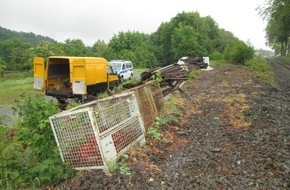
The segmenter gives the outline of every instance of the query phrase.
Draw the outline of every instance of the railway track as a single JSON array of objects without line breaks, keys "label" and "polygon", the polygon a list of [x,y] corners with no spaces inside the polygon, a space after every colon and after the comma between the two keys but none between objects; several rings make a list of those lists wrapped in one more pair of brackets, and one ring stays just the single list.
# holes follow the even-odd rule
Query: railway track
[{"label": "railway track", "polygon": [[273,60],[274,65],[275,64],[278,64],[288,69],[289,71],[290,69],[290,63],[285,62],[281,61]]}]

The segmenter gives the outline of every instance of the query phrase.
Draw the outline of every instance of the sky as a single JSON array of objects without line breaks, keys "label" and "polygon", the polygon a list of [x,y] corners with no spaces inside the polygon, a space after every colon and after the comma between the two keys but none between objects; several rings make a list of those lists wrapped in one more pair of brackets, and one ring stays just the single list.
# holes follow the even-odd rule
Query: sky
[{"label": "sky", "polygon": [[63,42],[67,39],[81,39],[86,45],[91,46],[98,40],[104,40],[107,44],[114,35],[118,35],[119,32],[136,31],[147,34],[155,32],[162,23],[168,22],[179,13],[183,12],[198,12],[202,17],[209,16],[215,20],[219,27],[231,32],[238,38],[245,42],[249,42],[257,49],[270,49],[266,46],[265,33],[266,22],[261,19],[256,10],[257,7],[264,4],[264,0],[153,0],[54,0],[0,0],[0,26],[15,31],[30,32],[49,37],[59,42]]}]

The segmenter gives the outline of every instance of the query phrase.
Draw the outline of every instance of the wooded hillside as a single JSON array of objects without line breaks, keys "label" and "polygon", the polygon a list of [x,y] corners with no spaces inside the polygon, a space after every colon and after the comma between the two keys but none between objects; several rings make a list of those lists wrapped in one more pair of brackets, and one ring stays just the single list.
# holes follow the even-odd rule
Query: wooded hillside
[{"label": "wooded hillside", "polygon": [[183,12],[178,14],[169,21],[161,24],[155,33],[149,34],[133,31],[121,31],[113,36],[108,44],[101,40],[97,39],[93,46],[86,46],[81,39],[67,39],[64,43],[58,42],[50,38],[32,33],[18,32],[13,31],[0,27],[0,63],[2,70],[15,71],[28,70],[32,69],[32,57],[37,56],[46,57],[54,55],[77,56],[97,56],[104,57],[108,60],[115,59],[126,59],[131,60],[136,67],[150,68],[167,65],[177,62],[180,57],[187,56],[193,57],[198,56],[210,56],[211,60],[218,59],[225,59],[238,64],[243,64],[254,55],[254,50],[252,46],[238,39],[230,32],[220,28],[213,18],[208,16],[202,17],[196,12]]}]

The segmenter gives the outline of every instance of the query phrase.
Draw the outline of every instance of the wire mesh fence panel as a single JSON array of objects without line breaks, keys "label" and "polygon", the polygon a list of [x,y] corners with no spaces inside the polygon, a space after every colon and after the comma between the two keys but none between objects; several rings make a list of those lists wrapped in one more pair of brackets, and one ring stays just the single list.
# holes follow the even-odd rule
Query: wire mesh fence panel
[{"label": "wire mesh fence panel", "polygon": [[136,117],[133,119],[128,121],[120,126],[120,130],[117,131],[112,134],[112,138],[118,154],[121,150],[123,150],[131,144],[140,137],[142,136],[143,132],[144,132],[140,126],[138,126],[138,117]]},{"label": "wire mesh fence panel", "polygon": [[134,92],[138,102],[138,104],[144,124],[144,126],[147,130],[154,122],[155,117],[156,118],[158,114],[152,94],[151,90],[148,86],[148,84],[145,84],[131,89],[128,91],[132,91]]},{"label": "wire mesh fence panel", "polygon": [[[123,93],[125,94],[120,94],[91,102],[89,103],[78,106],[67,111],[69,112],[75,110],[86,108],[88,107],[93,108],[96,119],[97,125],[98,125],[97,129],[99,134],[106,132],[113,129],[117,124],[130,117],[130,112],[128,104],[128,101],[132,101],[132,94],[128,93]],[[114,108],[111,107],[113,106]]]},{"label": "wire mesh fence panel", "polygon": [[160,111],[163,106],[164,102],[162,91],[162,89],[160,87],[159,83],[156,81],[151,81],[153,82],[149,83],[150,91],[151,89],[152,94],[157,110]]},{"label": "wire mesh fence panel", "polygon": [[76,169],[86,167],[104,167],[102,156],[100,150],[99,145],[96,138],[93,125],[92,109],[88,109],[78,110],[73,112],[61,114],[54,116],[50,117],[52,127],[63,161],[67,163],[72,167]]},{"label": "wire mesh fence panel", "polygon": [[136,97],[133,92],[112,97],[79,106],[70,110],[60,113],[50,117],[50,122],[53,129],[55,138],[59,147],[62,159],[71,166],[76,169],[88,169],[101,168],[106,169],[108,161],[115,160],[123,152],[133,145],[142,140],[145,142],[145,131],[143,122],[140,113]]},{"label": "wire mesh fence panel", "polygon": [[106,132],[113,129],[115,126],[119,124],[123,121],[131,117],[130,105],[129,100],[127,100],[120,102],[115,104],[115,105],[105,108],[98,110],[100,111],[95,112],[96,119],[98,127],[99,132],[102,136],[102,133]]},{"label": "wire mesh fence panel", "polygon": [[73,108],[66,111],[69,112],[85,108],[93,108],[94,111],[98,111],[100,109],[109,107],[116,104],[122,101],[132,98],[132,94],[128,93],[122,93],[124,94],[119,94],[102,99],[93,101],[79,106]]}]

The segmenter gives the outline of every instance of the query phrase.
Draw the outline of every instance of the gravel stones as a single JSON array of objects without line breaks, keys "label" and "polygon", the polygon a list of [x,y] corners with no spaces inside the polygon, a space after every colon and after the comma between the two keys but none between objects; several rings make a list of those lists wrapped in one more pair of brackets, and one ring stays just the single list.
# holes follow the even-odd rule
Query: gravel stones
[{"label": "gravel stones", "polygon": [[110,176],[105,175],[102,171],[95,170],[83,172],[74,178],[59,185],[54,189],[161,189],[290,189],[290,183],[290,81],[290,71],[274,63],[273,69],[277,83],[275,88],[250,75],[248,70],[238,66],[223,66],[217,67],[213,70],[201,73],[198,78],[187,82],[185,89],[181,95],[186,101],[185,107],[181,108],[182,112],[178,125],[178,132],[167,126],[161,129],[165,131],[171,131],[171,142],[163,143],[152,142],[148,138],[147,145],[141,150],[142,156],[138,152],[130,156],[129,166],[132,172],[130,176],[122,176],[116,171]]}]

